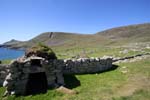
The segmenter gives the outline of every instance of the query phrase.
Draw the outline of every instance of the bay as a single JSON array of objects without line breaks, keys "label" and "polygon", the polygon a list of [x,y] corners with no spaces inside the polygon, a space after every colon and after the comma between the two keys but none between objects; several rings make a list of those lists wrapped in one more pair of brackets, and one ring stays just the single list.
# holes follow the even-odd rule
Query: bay
[{"label": "bay", "polygon": [[0,48],[0,60],[6,60],[15,59],[24,55],[25,52],[22,50],[18,50],[5,48]]}]

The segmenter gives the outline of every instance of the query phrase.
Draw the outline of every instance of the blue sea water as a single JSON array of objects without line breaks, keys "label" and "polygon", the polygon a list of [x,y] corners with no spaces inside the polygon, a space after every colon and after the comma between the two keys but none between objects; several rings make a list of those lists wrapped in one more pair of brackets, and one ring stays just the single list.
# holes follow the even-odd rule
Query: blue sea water
[{"label": "blue sea water", "polygon": [[5,48],[0,48],[0,60],[14,59],[15,59],[22,56],[22,54],[23,56],[25,52],[22,50],[17,50]]}]

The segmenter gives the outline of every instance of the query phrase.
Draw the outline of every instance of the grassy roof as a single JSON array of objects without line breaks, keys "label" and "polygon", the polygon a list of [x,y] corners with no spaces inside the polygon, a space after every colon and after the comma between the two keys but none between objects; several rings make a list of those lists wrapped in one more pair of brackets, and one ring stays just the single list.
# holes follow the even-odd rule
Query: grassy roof
[{"label": "grassy roof", "polygon": [[49,60],[50,59],[57,59],[56,55],[51,48],[47,46],[42,44],[37,44],[39,45],[34,46],[26,51],[25,56],[29,57],[32,56],[37,56],[42,57]]}]

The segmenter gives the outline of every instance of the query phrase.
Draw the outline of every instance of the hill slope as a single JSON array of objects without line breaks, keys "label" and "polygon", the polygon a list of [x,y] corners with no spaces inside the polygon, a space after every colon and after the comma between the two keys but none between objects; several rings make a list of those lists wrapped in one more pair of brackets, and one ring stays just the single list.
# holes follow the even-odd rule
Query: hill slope
[{"label": "hill slope", "polygon": [[[124,39],[134,39],[134,41],[144,42],[145,41],[150,41],[150,23],[145,23],[147,24],[142,24],[132,25],[126,26],[115,28],[114,28],[100,32],[99,32],[95,34],[101,35],[110,39],[114,39],[119,40]],[[130,42],[132,40],[128,41]]]},{"label": "hill slope", "polygon": [[32,39],[28,41],[16,43],[11,45],[10,44],[9,46],[10,42],[5,43],[4,45],[11,48],[17,48],[22,47],[20,48],[24,47],[25,48],[32,47],[32,46],[37,44],[40,43],[46,44],[46,45],[54,47],[80,47],[78,46],[83,47],[95,45],[98,43],[96,42],[102,42],[99,44],[104,44],[105,40],[106,39],[102,36],[100,36],[92,35],[71,33],[59,32],[45,32],[47,33],[43,33]]},{"label": "hill slope", "polygon": [[127,43],[144,42],[150,42],[150,23],[145,24],[131,25],[122,27],[114,28],[100,32],[98,32],[95,34],[90,34],[92,35],[86,34],[66,33],[64,32],[47,32],[43,33],[32,39],[28,41],[22,42],[17,42],[13,43],[9,42],[5,43],[4,45],[11,48],[22,48],[20,47],[27,48],[37,44],[38,42],[43,43],[49,46],[58,47],[62,47],[62,46],[67,48],[70,47],[92,47],[108,45],[115,45],[113,44],[121,45]]}]

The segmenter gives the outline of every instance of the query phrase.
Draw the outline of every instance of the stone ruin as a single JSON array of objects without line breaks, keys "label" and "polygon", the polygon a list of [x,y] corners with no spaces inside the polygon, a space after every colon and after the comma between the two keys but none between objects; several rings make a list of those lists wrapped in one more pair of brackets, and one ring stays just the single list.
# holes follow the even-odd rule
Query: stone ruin
[{"label": "stone ruin", "polygon": [[70,59],[66,60],[60,59],[54,59],[44,58],[43,56],[35,55],[33,52],[30,56],[26,56],[26,55],[22,57],[12,61],[11,62],[9,65],[0,65],[0,85],[6,87],[6,90],[5,95],[15,94],[16,95],[27,95],[37,93],[44,93],[48,90],[47,89],[54,87],[56,88],[61,86],[65,86],[64,79],[63,75],[68,74],[78,74],[95,73],[105,71],[112,69],[112,58],[90,58]]},{"label": "stone ruin", "polygon": [[7,89],[8,92],[12,94],[21,94],[25,95],[26,94],[31,94],[33,91],[33,93],[37,91],[42,92],[46,92],[47,88],[50,87],[57,87],[60,85],[64,85],[63,74],[62,70],[63,62],[62,60],[58,60],[48,61],[41,57],[37,57],[33,56],[35,57],[22,58],[12,61],[10,65],[9,66],[8,75],[7,75],[3,84]]}]

